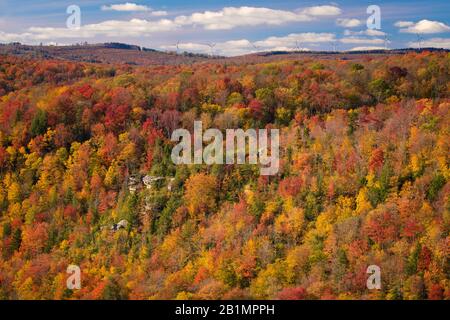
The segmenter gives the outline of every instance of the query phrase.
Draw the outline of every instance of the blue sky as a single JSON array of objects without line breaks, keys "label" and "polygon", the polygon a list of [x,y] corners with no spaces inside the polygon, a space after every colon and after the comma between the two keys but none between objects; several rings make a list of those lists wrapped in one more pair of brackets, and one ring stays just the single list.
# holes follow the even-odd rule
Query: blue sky
[{"label": "blue sky", "polygon": [[[93,0],[48,1],[24,0],[19,1],[0,0],[0,43],[17,41],[32,44],[71,44],[81,42],[95,43],[102,42],[124,42],[162,50],[199,52],[226,55],[236,55],[265,50],[351,50],[377,48],[432,47],[450,48],[450,1],[440,1],[436,0],[420,1],[395,0],[391,1],[358,1],[354,0],[330,2],[316,1],[294,1],[288,0],[268,1],[246,0],[208,1],[154,0],[150,1],[130,0],[107,1]],[[366,11],[369,5],[377,5],[381,11],[381,29],[368,29],[366,21],[369,16]],[[69,29],[66,22],[70,15],[65,12],[70,4],[80,7],[81,27]]]}]

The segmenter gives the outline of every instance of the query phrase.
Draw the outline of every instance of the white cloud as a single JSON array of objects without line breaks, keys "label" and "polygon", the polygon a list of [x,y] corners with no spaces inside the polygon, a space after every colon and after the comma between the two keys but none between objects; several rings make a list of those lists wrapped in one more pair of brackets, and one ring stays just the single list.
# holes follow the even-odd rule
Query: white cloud
[{"label": "white cloud", "polygon": [[272,51],[285,51],[289,52],[300,51],[312,51],[309,49],[304,47],[296,48],[289,47],[285,47],[281,46],[283,47],[274,47],[269,49],[265,49],[261,51],[263,52]]},{"label": "white cloud", "polygon": [[370,38],[352,37],[347,37],[339,40],[341,42],[347,44],[383,44],[385,40],[381,39],[375,38],[368,39]]},{"label": "white cloud", "polygon": [[25,40],[33,35],[30,33],[24,33],[20,34],[14,33],[8,33],[1,31],[0,32],[0,41],[9,43],[10,42],[20,42],[27,41]]},{"label": "white cloud", "polygon": [[386,35],[386,33],[382,31],[374,29],[366,29],[368,30],[358,31],[345,30],[343,35],[350,36],[364,35],[369,36],[382,36]]},{"label": "white cloud", "polygon": [[93,38],[97,36],[107,36],[112,37],[119,36],[138,37],[160,32],[173,31],[179,28],[172,20],[166,19],[161,19],[156,21],[152,21],[141,19],[132,19],[130,20],[109,20],[94,24],[83,25],[78,29],[57,28],[47,27],[30,27],[25,33],[17,34],[11,34],[0,32],[0,41],[10,42],[13,41],[19,41],[27,43],[36,43],[36,41],[45,40],[66,39],[76,39]]},{"label": "white cloud", "polygon": [[428,20],[424,19],[426,20],[422,20],[403,29],[400,29],[400,32],[407,33],[415,33],[428,34],[437,33],[450,32],[450,27],[443,23],[438,21],[432,21]]},{"label": "white cloud", "polygon": [[[198,52],[207,52],[210,48],[207,44],[192,43],[188,42],[190,43],[179,43],[178,46],[179,50],[183,51]],[[177,45],[164,45],[159,47],[162,49],[167,50],[175,50],[177,47]]]},{"label": "white cloud", "polygon": [[300,11],[301,13],[312,16],[334,16],[338,15],[342,13],[342,11],[339,7],[327,5],[322,5],[324,6],[315,6],[306,8]]},{"label": "white cloud", "polygon": [[[232,40],[224,42],[216,43],[212,49],[210,45],[203,43],[182,43],[178,44],[178,49],[181,51],[209,54],[228,56],[236,56],[258,52],[275,51],[309,51],[311,50],[303,45],[305,43],[329,42],[335,40],[335,35],[331,33],[300,33],[298,34],[291,34],[284,37],[269,37],[263,40],[257,41],[253,43],[246,39]],[[161,46],[160,49],[175,51],[176,49],[176,45],[170,45],[166,46]]]},{"label": "white cloud", "polygon": [[164,16],[168,15],[168,12],[166,11],[152,11],[151,14],[153,16]]},{"label": "white cloud", "polygon": [[414,25],[414,22],[410,21],[398,21],[393,25],[400,28],[410,27],[410,26]]},{"label": "white cloud", "polygon": [[128,3],[120,4],[104,5],[100,8],[104,11],[122,11],[126,12],[143,11],[149,11],[153,10],[149,7],[144,5],[138,5],[134,3],[132,3],[126,2]]},{"label": "white cloud", "polygon": [[195,25],[204,27],[207,30],[227,30],[239,27],[265,25],[281,25],[286,23],[312,21],[318,16],[333,16],[341,13],[341,9],[334,6],[323,6],[309,7],[302,10],[295,11],[279,10],[261,7],[255,7],[243,6],[241,7],[226,7],[218,11],[213,11],[197,12],[187,16],[185,15],[176,17],[175,22],[181,25]]},{"label": "white cloud", "polygon": [[[194,27],[199,26],[206,30],[227,30],[239,27],[244,27],[264,25],[281,25],[286,23],[312,21],[318,16],[337,15],[342,10],[334,6],[324,6],[310,7],[297,11],[278,10],[261,7],[244,7],[226,7],[218,11],[197,12],[187,16],[183,15],[171,19],[149,20],[136,18],[129,20],[109,20],[81,26],[78,30],[72,30],[65,28],[41,27],[31,27],[23,33],[0,33],[0,41],[19,41],[27,43],[35,43],[40,40],[75,39],[93,38],[97,36],[128,36],[132,37],[145,36],[154,33],[171,31],[186,27]],[[102,10],[125,11],[147,11],[151,16],[159,17],[167,15],[167,11],[153,11],[150,7],[127,2],[122,4],[114,4],[102,7]]]},{"label": "white cloud", "polygon": [[122,35],[137,36],[149,34],[157,32],[170,31],[176,30],[179,27],[172,20],[166,19],[162,19],[155,21],[151,21],[143,19],[132,19],[128,21],[114,20],[106,21],[96,24],[87,25],[81,28],[91,32],[109,35]]},{"label": "white cloud", "polygon": [[385,50],[385,48],[381,47],[369,46],[365,47],[363,46],[361,47],[355,47],[349,50],[350,51],[366,51],[381,50]]},{"label": "white cloud", "polygon": [[[423,48],[439,48],[450,49],[450,38],[432,38],[427,40],[421,41],[420,46]],[[410,42],[409,41],[408,46],[412,48],[416,48],[420,45],[416,42]]]},{"label": "white cloud", "polygon": [[335,40],[335,35],[332,33],[299,33],[297,34],[290,34],[286,36],[282,37],[269,37],[264,40],[255,42],[256,46],[267,48],[280,47],[288,47],[295,48],[295,46],[299,44],[306,43],[330,42]]},{"label": "white cloud", "polygon": [[382,36],[386,35],[386,33],[382,31],[374,29],[367,29],[364,33],[365,35],[372,36]]},{"label": "white cloud", "polygon": [[290,22],[300,22],[313,20],[313,18],[305,14],[288,11],[265,8],[247,7],[226,7],[219,11],[206,11],[202,13],[194,13],[189,16],[179,16],[175,18],[175,23],[182,25],[198,25],[203,27],[208,30],[228,30],[238,27],[264,25],[279,25]]},{"label": "white cloud", "polygon": [[100,10],[107,11],[132,12],[150,12],[151,15],[157,17],[169,15],[167,11],[158,10],[154,11],[151,7],[144,5],[140,5],[133,3],[132,3],[126,2],[128,3],[121,4],[103,5]]},{"label": "white cloud", "polygon": [[[185,51],[189,52],[206,54],[210,54],[226,56],[235,56],[242,55],[254,52],[254,48],[250,41],[246,39],[239,40],[233,40],[214,44],[212,48],[212,44],[200,43],[194,43],[190,42],[186,43],[179,43],[178,48],[181,52]],[[175,45],[160,46],[161,49],[175,51],[178,47]]]},{"label": "white cloud", "polygon": [[337,19],[336,22],[337,25],[342,27],[349,28],[357,27],[361,25],[361,21],[357,19],[353,18],[354,19],[347,19],[343,18],[345,19]]},{"label": "white cloud", "polygon": [[235,56],[247,54],[254,52],[256,52],[256,50],[249,40],[245,39],[240,39],[242,40],[234,40],[228,41],[221,43],[218,44],[217,49],[219,54],[226,56]]},{"label": "white cloud", "polygon": [[[236,55],[246,54],[251,52],[255,49],[252,44],[249,40],[245,39],[238,40],[232,40],[213,44],[201,43],[182,43],[178,44],[179,50],[184,51],[200,53],[210,54],[231,56]],[[174,44],[170,46],[163,46],[160,48],[173,50],[177,48]]]}]

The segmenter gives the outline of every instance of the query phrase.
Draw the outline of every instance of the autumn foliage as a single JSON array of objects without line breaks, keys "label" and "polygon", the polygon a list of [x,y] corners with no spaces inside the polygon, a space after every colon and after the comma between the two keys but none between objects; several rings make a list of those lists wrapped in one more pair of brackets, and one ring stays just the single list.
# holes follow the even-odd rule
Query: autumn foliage
[{"label": "autumn foliage", "polygon": [[[266,63],[206,63],[137,67],[44,60],[38,61],[0,55],[0,299],[393,299],[450,299],[449,259],[450,255],[450,166],[450,55],[425,52],[350,60],[289,60]],[[258,165],[174,165],[169,157],[173,146],[169,136],[177,127],[192,130],[194,120],[202,119],[204,128],[258,128],[275,127],[281,129],[280,170],[276,176],[260,177]],[[66,288],[66,267],[73,263],[82,269],[82,289],[73,291]],[[367,266],[380,265],[382,276],[382,290],[367,290]],[[150,188],[142,183],[143,176],[159,177]],[[129,223],[125,228],[110,228],[123,219]]]}]

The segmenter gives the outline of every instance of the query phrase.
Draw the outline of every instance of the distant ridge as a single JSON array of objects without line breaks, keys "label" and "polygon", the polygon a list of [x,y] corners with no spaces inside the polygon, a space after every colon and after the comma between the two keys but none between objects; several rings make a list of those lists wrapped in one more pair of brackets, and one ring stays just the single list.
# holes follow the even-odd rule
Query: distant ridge
[{"label": "distant ridge", "polygon": [[271,51],[255,53],[254,54],[262,55],[266,56],[275,55],[303,54],[344,54],[342,53],[349,54],[369,54],[373,53],[378,54],[400,54],[404,53],[417,52],[417,53],[426,51],[433,52],[450,52],[450,49],[440,48],[423,48],[419,49],[415,48],[404,48],[400,49],[387,49],[365,50],[358,50],[326,51]]},{"label": "distant ridge", "polygon": [[96,44],[80,44],[59,46],[55,45],[26,45],[17,43],[0,44],[0,54],[13,55],[29,58],[38,59],[53,59],[92,63],[115,64],[142,65],[166,65],[187,64],[205,61],[211,58],[206,55],[187,53],[178,54],[174,52],[165,52],[139,46],[115,42]]},{"label": "distant ridge", "polygon": [[417,49],[415,48],[409,48],[385,50],[341,51],[272,51],[252,53],[240,56],[231,57],[211,56],[205,54],[165,52],[154,49],[129,44],[114,42],[95,44],[79,44],[59,46],[55,45],[26,45],[16,42],[7,44],[0,44],[0,54],[13,55],[29,58],[40,59],[54,59],[81,62],[109,64],[144,65],[167,65],[188,64],[212,61],[220,63],[228,62],[237,63],[248,62],[252,61],[258,62],[285,59],[300,59],[306,57],[319,57],[322,59],[347,59],[352,60],[357,59],[362,55],[383,55],[404,54],[414,52],[418,53],[426,51],[435,52],[450,52],[450,49],[428,48]]}]

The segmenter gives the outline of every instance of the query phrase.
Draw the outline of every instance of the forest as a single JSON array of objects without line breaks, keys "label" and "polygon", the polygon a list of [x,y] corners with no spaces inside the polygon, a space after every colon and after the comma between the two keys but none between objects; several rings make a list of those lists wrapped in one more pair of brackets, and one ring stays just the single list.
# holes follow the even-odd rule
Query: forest
[{"label": "forest", "polygon": [[[204,61],[171,65],[136,65],[81,62],[0,55],[0,299],[386,299],[391,300],[450,299],[450,53],[422,51],[379,56],[366,54],[354,59],[324,59],[307,57],[263,62]],[[180,127],[191,131],[196,120],[201,120],[205,129],[280,129],[280,170],[275,176],[261,176],[259,165],[175,165],[171,160],[171,133]],[[78,265],[81,270],[81,289],[72,291],[66,287],[68,265]],[[369,265],[380,266],[382,289],[369,291],[366,284]]]}]

